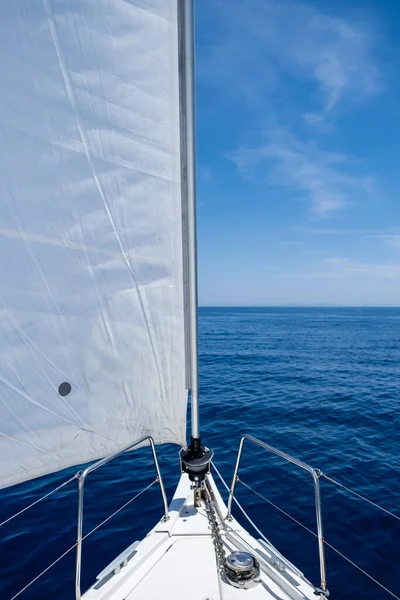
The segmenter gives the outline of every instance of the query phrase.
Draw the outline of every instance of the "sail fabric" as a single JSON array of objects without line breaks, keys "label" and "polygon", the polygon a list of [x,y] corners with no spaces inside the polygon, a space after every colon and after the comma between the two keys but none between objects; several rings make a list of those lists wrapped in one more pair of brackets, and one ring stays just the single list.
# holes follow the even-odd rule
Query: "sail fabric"
[{"label": "sail fabric", "polygon": [[0,488],[110,454],[145,435],[152,435],[156,443],[185,444],[187,397],[185,371],[179,97],[177,0],[44,0],[40,2],[0,0],[0,84]]}]

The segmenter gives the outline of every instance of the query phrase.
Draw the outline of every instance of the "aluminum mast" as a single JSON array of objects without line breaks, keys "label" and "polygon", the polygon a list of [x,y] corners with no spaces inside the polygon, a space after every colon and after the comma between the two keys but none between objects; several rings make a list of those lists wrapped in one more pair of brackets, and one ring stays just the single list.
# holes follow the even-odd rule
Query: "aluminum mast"
[{"label": "aluminum mast", "polygon": [[178,7],[180,28],[180,38],[179,42],[180,58],[181,117],[182,121],[182,166],[183,196],[184,202],[183,213],[187,228],[187,243],[186,248],[187,258],[185,264],[187,272],[187,296],[186,300],[187,322],[189,336],[187,352],[189,363],[189,388],[191,392],[191,442],[188,450],[181,451],[182,468],[187,471],[191,479],[195,484],[200,485],[209,466],[212,455],[211,451],[201,446],[199,422],[198,356],[198,304],[197,281],[197,239],[196,216],[196,174],[195,141],[195,81],[194,4],[194,0],[178,0]]},{"label": "aluminum mast", "polygon": [[188,378],[188,387],[191,392],[191,429],[192,437],[196,439],[200,437],[199,426],[198,358],[198,338],[197,311],[198,307],[197,292],[197,242],[196,219],[196,178],[195,139],[195,80],[194,17],[193,0],[178,0],[179,29],[180,35],[179,43],[180,73],[181,132],[182,136],[182,142],[181,149],[183,197],[183,218],[186,236],[184,251],[184,255],[186,282],[187,340]]}]

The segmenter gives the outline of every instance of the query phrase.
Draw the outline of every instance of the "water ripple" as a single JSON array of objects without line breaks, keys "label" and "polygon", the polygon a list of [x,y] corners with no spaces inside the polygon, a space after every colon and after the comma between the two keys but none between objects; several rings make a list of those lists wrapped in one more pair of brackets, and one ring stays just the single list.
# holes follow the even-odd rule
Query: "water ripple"
[{"label": "water ripple", "polygon": [[[397,514],[400,488],[399,415],[400,381],[400,309],[260,309],[217,309],[200,309],[200,353],[202,438],[214,449],[216,463],[227,480],[231,477],[240,434],[248,432],[317,467]],[[1,530],[2,548],[0,598],[8,599],[75,541],[76,521],[76,485],[72,484],[50,499],[7,525]],[[325,529],[327,539],[393,591],[400,595],[400,579],[397,563],[399,553],[400,523],[324,481],[322,487]],[[313,489],[309,474],[301,472],[258,448],[248,446],[243,457],[242,475],[244,480],[309,527],[314,527]],[[140,539],[153,525],[162,508],[158,490],[153,487],[129,508],[86,541],[83,556],[83,587],[90,585],[98,572],[134,539]],[[136,451],[133,467],[131,456],[122,457],[88,480],[85,503],[85,532],[92,528],[151,481],[153,475],[148,448]],[[239,485],[238,497],[247,507],[251,516],[271,540],[314,581],[318,584],[318,565],[315,539]],[[328,582],[333,598],[344,600],[384,600],[385,594],[329,550],[327,554]],[[74,557],[69,555],[21,598],[25,599],[72,598],[74,591]],[[68,478],[75,470],[65,472],[17,486],[1,494],[0,521]],[[172,495],[179,473],[176,447],[160,447],[160,459],[168,494]]]}]

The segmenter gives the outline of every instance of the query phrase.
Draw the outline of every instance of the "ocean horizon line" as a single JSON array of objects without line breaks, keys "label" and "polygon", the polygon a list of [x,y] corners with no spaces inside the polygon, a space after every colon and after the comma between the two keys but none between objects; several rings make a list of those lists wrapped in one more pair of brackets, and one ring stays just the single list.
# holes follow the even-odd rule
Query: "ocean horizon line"
[{"label": "ocean horizon line", "polygon": [[350,309],[400,309],[400,305],[356,305],[322,304],[271,304],[265,305],[253,304],[234,304],[230,305],[226,304],[199,304],[198,308],[221,308],[219,309],[228,308],[230,309],[235,308],[257,308],[261,309],[272,308],[292,308],[296,309],[301,308],[332,308],[339,309],[337,308]]}]

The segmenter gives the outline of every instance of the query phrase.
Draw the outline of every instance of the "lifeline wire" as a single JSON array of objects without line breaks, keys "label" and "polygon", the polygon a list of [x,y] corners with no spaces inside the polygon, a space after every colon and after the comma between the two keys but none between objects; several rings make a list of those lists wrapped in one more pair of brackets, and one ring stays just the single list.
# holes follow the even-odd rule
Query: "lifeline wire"
[{"label": "lifeline wire", "polygon": [[73,545],[61,555],[52,563],[32,580],[23,588],[16,594],[10,600],[14,600],[18,597],[27,589],[58,562],[77,546],[77,545],[76,541],[74,545]]},{"label": "lifeline wire", "polygon": [[[339,550],[324,539],[323,541],[325,545],[329,547],[350,564],[357,569],[377,585],[390,595],[397,600],[400,600],[400,597],[395,594],[363,569],[346,556]],[[249,485],[238,478],[238,482],[268,503],[296,523],[313,535],[313,536],[318,537],[316,533],[304,525],[288,513],[287,513],[261,494],[255,490]],[[382,508],[377,505],[378,508]]]},{"label": "lifeline wire", "polygon": [[[76,542],[40,573],[26,585],[16,594],[9,600],[14,600],[18,597],[49,570],[77,546],[77,542]],[[108,521],[121,511],[132,502],[156,483],[157,479],[155,480],[124,504],[108,517],[86,534],[82,539],[82,541],[88,537]],[[65,482],[60,486],[36,502],[38,502],[49,495],[53,493],[71,481],[75,476],[69,480]],[[19,512],[23,512],[35,504],[34,502],[33,504],[27,507]],[[13,518],[12,516],[8,521]],[[15,516],[21,513],[17,513]]]},{"label": "lifeline wire", "polygon": [[261,498],[280,512],[313,535],[313,536],[318,537],[316,533],[306,526],[299,521],[291,515],[279,507],[271,501],[255,490],[245,482],[238,478],[237,481],[245,487]]},{"label": "lifeline wire", "polygon": [[86,539],[88,537],[122,510],[146,491],[156,483],[157,483],[157,479],[150,483],[150,484],[129,500],[108,517],[101,522],[100,524],[95,527],[84,536],[82,537],[82,541]]},{"label": "lifeline wire", "polygon": [[72,481],[77,478],[76,474],[68,480],[65,481],[61,484],[45,495],[41,497],[32,503],[13,515],[2,522],[0,524],[0,528],[4,525],[29,509],[40,502],[56,492],[68,484]]},{"label": "lifeline wire", "polygon": [[351,489],[334,479],[323,473],[320,475],[332,483],[344,489],[350,493],[354,495],[384,512],[396,519],[400,521],[400,517],[397,515],[379,505]]},{"label": "lifeline wire", "polygon": [[[271,543],[255,524],[251,519],[239,502],[233,495],[233,500],[240,510],[245,517],[255,530],[266,543],[271,545]],[[221,481],[227,490],[229,492],[231,491],[222,476],[213,462],[211,460],[211,463]]]}]

